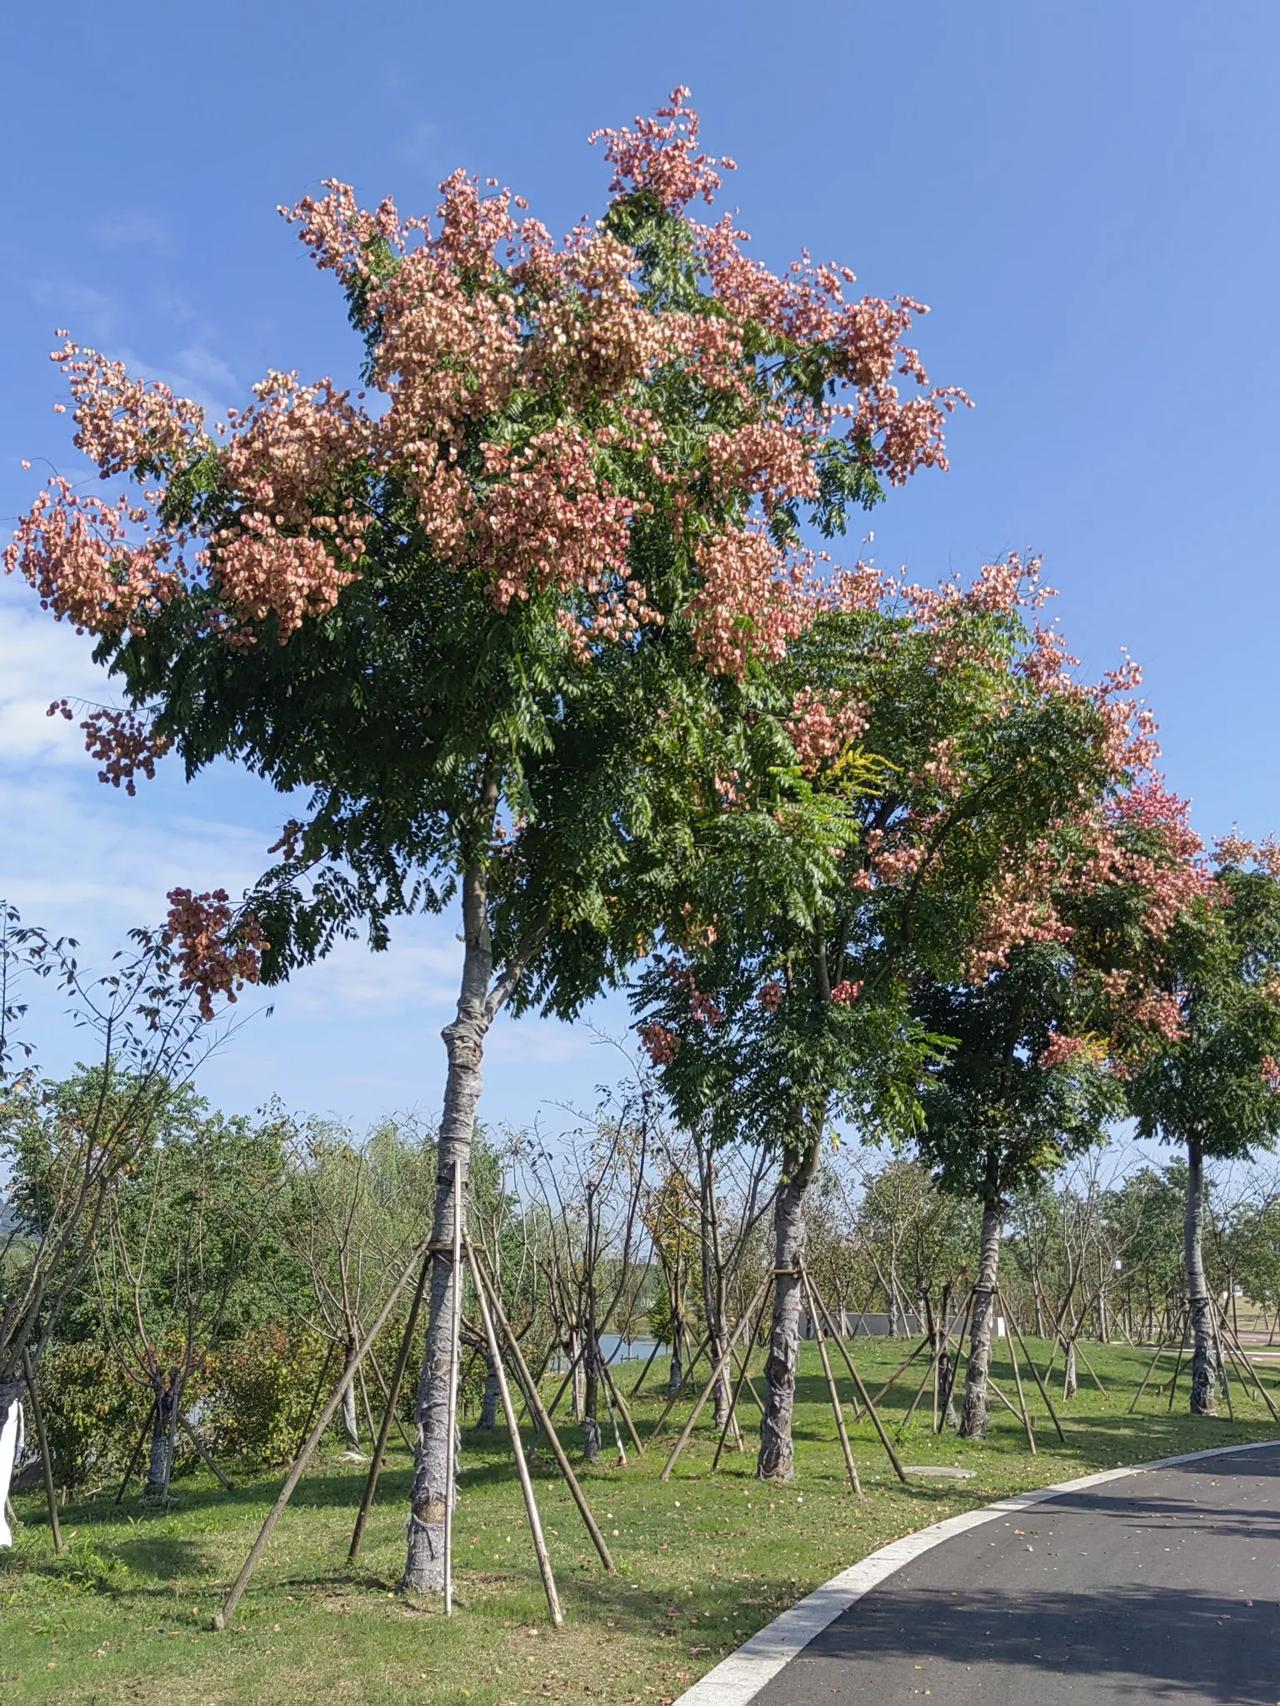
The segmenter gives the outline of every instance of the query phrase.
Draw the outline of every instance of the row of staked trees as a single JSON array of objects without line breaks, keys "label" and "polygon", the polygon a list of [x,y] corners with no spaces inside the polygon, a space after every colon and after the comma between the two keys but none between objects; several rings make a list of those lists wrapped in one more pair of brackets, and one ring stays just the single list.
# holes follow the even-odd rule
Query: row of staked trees
[{"label": "row of staked trees", "polygon": [[287,213],[321,271],[334,275],[358,342],[359,390],[273,371],[225,423],[68,338],[55,354],[71,388],[77,446],[105,478],[133,483],[116,504],[55,478],[22,520],[6,559],[55,615],[90,633],[124,704],[83,718],[104,778],[130,788],[171,752],[191,777],[220,758],[243,764],[306,808],[283,828],[274,864],[243,903],[175,890],[166,934],[182,980],[206,1010],[249,980],[278,980],[355,933],[384,949],[400,915],[453,908],[464,940],[457,1015],[445,1029],[446,1085],[432,1179],[434,1244],[426,1340],[416,1398],[406,1589],[440,1591],[448,1485],[454,1202],[467,1200],[487,1035],[504,1008],[574,1016],[607,985],[627,983],[661,1091],[688,1140],[709,1154],[765,1147],[781,1170],[771,1202],[776,1286],[759,1472],[789,1475],[805,1209],[831,1131],[915,1143],[939,1179],[983,1208],[964,1428],[981,1432],[999,1235],[1011,1195],[1088,1145],[1122,1111],[1188,1149],[1187,1271],[1201,1405],[1212,1355],[1196,1211],[1203,1159],[1267,1142],[1276,1124],[1275,849],[1230,848],[1211,865],[1157,774],[1153,725],[1131,666],[1087,683],[1041,612],[1037,564],[1012,558],[933,589],[830,558],[860,512],[924,468],[945,466],[943,425],[965,394],[931,385],[912,339],[919,303],[856,295],[848,268],[803,260],[777,273],[755,258],[734,214],[702,219],[733,163],[700,152],[697,119],[680,89],[656,116],[596,137],[614,171],[603,215],[557,241],[512,193],[454,174],[433,219],[365,208],[338,182]]}]

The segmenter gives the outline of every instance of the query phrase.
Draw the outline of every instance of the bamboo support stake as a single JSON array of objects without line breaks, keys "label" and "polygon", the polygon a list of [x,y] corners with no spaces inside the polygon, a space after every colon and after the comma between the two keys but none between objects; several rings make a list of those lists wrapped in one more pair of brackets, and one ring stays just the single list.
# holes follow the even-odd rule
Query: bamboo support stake
[{"label": "bamboo support stake", "polygon": [[151,1428],[155,1410],[154,1400],[138,1437],[121,1483],[113,1502],[116,1506],[122,1503],[129,1483],[136,1469],[147,1435]]},{"label": "bamboo support stake", "polygon": [[[602,1369],[607,1390],[622,1417],[624,1425],[638,1455],[644,1455],[644,1445],[635,1427],[628,1407],[615,1380],[608,1363],[602,1359],[600,1365]],[[597,1353],[599,1354],[599,1343],[597,1339]]]},{"label": "bamboo support stake", "polygon": [[1243,1366],[1268,1408],[1274,1420],[1280,1421],[1280,1413],[1260,1378],[1256,1369],[1248,1357],[1235,1330],[1227,1326],[1229,1352],[1239,1368]]},{"label": "bamboo support stake", "polygon": [[307,1422],[295,1448],[295,1456],[300,1452],[313,1424],[318,1403],[331,1367],[335,1348],[335,1343],[331,1339],[327,1345],[325,1357],[308,1410]]},{"label": "bamboo support stake", "polygon": [[1007,1321],[1028,1363],[1060,1442],[1066,1445],[1066,1437],[1045,1385],[1031,1356],[1017,1321],[1012,1315],[1002,1291],[997,1286],[997,1296]]},{"label": "bamboo support stake", "polygon": [[[616,1447],[618,1467],[625,1468],[629,1465],[618,1422],[618,1415],[614,1404],[611,1386],[606,1378],[602,1382],[606,1406]],[[603,1367],[602,1363],[597,1366]]]},{"label": "bamboo support stake", "polygon": [[[1037,1446],[1031,1420],[1026,1403],[1017,1354],[1017,1348],[1011,1335],[1009,1341],[1010,1357],[1022,1424],[1026,1435],[1029,1449],[1032,1455],[1037,1454]],[[999,1296],[998,1290],[996,1294],[997,1300]]]},{"label": "bamboo support stake", "polygon": [[211,1471],[226,1491],[233,1493],[236,1489],[235,1484],[224,1474],[202,1443],[196,1431],[186,1417],[182,1416],[179,1420],[179,1425],[186,1434],[199,1458]]},{"label": "bamboo support stake", "polygon": [[1182,1320],[1180,1337],[1174,1369],[1170,1383],[1167,1410],[1172,1413],[1177,1384],[1186,1347],[1185,1341],[1191,1329],[1189,1308]]},{"label": "bamboo support stake", "polygon": [[500,1349],[474,1252],[468,1239],[467,1254],[485,1334],[491,1354],[503,1409],[514,1453],[531,1534],[552,1622],[559,1628],[563,1619],[534,1493]]},{"label": "bamboo support stake", "polygon": [[734,1327],[713,1367],[711,1376],[703,1388],[695,1405],[660,1474],[660,1480],[666,1482],[687,1444],[703,1408],[716,1382],[724,1373],[744,1324],[754,1313],[773,1280],[771,1272],[762,1280],[747,1309]]},{"label": "bamboo support stake", "polygon": [[278,1520],[322,1437],[337,1411],[347,1379],[360,1364],[385,1324],[401,1291],[429,1247],[429,1239],[418,1246],[392,1288],[382,1308],[354,1353],[351,1370],[344,1370],[342,1378],[304,1442],[223,1605],[211,1620],[211,1627],[218,1632],[225,1629],[227,1621],[234,1612],[259,1562]]},{"label": "bamboo support stake", "polygon": [[932,1376],[936,1387],[936,1349],[931,1349],[930,1358],[909,1406],[896,1431],[897,1438],[901,1440]]},{"label": "bamboo support stake", "polygon": [[[371,1352],[368,1361],[376,1379],[381,1396],[385,1404],[390,1396],[390,1389],[376,1359]],[[394,1414],[394,1424],[407,1451],[412,1452],[413,1443],[408,1436],[398,1414]],[[465,1379],[474,1357],[474,1350],[460,1377],[460,1385],[465,1385]],[[376,1436],[371,1426],[371,1438]]]},{"label": "bamboo support stake", "polygon": [[443,1528],[444,1613],[447,1618],[452,1615],[452,1550],[453,1516],[456,1503],[458,1463],[458,1435],[457,1412],[460,1353],[461,1302],[463,1289],[461,1218],[461,1185],[455,1168],[452,1190],[453,1214],[451,1253],[452,1269],[452,1296],[451,1300],[449,1386],[446,1414],[448,1464],[449,1470]]},{"label": "bamboo support stake", "polygon": [[[669,1394],[667,1401],[648,1437],[650,1444],[657,1438],[684,1390],[684,1380],[675,1392]],[[709,1330],[700,1342],[693,1361],[695,1361],[709,1342],[711,1335]]]},{"label": "bamboo support stake", "polygon": [[1157,1347],[1140,1384],[1126,1412],[1131,1415],[1135,1409],[1154,1373],[1160,1358],[1166,1347],[1162,1342]]},{"label": "bamboo support stake", "polygon": [[863,1495],[845,1424],[842,1406],[827,1350],[823,1324],[817,1307],[815,1293],[806,1269],[800,1264],[800,1275],[802,1288],[809,1301],[820,1359],[835,1420],[843,1457],[854,1495],[860,1499]]},{"label": "bamboo support stake", "polygon": [[531,1375],[520,1345],[506,1317],[496,1285],[484,1266],[482,1258],[473,1253],[472,1258],[488,1293],[495,1319],[501,1328],[511,1352],[534,1419],[540,1432],[545,1436],[603,1565],[609,1574],[617,1572],[604,1538],[595,1520],[570,1462],[544,1405],[536,1383]]},{"label": "bamboo support stake", "polygon": [[[712,1473],[716,1470],[722,1455],[727,1436],[734,1418],[744,1382],[748,1381],[749,1362],[768,1302],[768,1290],[766,1289],[760,1301],[744,1350],[744,1354],[735,1385],[731,1393],[728,1407],[711,1466]],[[743,1449],[739,1433],[739,1450]]]},{"label": "bamboo support stake", "polygon": [[56,1492],[42,1409],[37,1393],[33,1366],[28,1348],[24,1346],[22,1353],[22,1366],[31,1405],[41,1459],[42,1471],[55,1554],[61,1556],[65,1550],[58,1514]]},{"label": "bamboo support stake", "polygon": [[[908,1477],[882,1423],[875,1401],[869,1395],[854,1362],[841,1337],[833,1333],[834,1341],[843,1358],[860,1397],[870,1416],[881,1443],[899,1480],[904,1485],[908,1484]],[[833,1326],[830,1312],[815,1287],[814,1295],[829,1329]]]},{"label": "bamboo support stake", "polygon": [[1084,1350],[1081,1341],[1076,1339],[1075,1343],[1078,1356],[1084,1364],[1089,1375],[1100,1394],[1105,1399],[1109,1399],[1109,1394],[1097,1375]]},{"label": "bamboo support stake", "polygon": [[[908,1357],[901,1363],[888,1380],[874,1396],[874,1403],[878,1405],[885,1397],[906,1370],[928,1346],[928,1338],[921,1341],[912,1351]],[[824,1313],[827,1307],[823,1304]],[[858,1419],[857,1411],[854,1419]]]},{"label": "bamboo support stake", "polygon": [[363,1495],[353,1531],[348,1554],[349,1561],[354,1561],[360,1552],[363,1535],[374,1499],[391,1427],[391,1422],[405,1374],[418,1318],[430,1270],[432,1257],[429,1252],[423,1258],[406,1326],[398,1351],[384,1412],[375,1444]]},{"label": "bamboo support stake", "polygon": [[636,1381],[631,1390],[631,1395],[633,1399],[637,1396],[650,1370],[660,1347],[656,1339],[652,1348]]}]

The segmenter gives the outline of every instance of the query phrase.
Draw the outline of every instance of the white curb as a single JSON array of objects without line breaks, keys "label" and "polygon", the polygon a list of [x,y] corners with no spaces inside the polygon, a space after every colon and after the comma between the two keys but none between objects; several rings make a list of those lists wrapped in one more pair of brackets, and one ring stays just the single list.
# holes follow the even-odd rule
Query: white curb
[{"label": "white curb", "polygon": [[822,1585],[762,1629],[677,1699],[676,1706],[746,1706],[772,1678],[841,1614],[907,1564],[952,1537],[1000,1517],[1055,1498],[1120,1479],[1207,1458],[1260,1450],[1280,1445],[1280,1439],[1209,1449],[1101,1472],[1016,1495],[948,1518],[883,1547]]}]

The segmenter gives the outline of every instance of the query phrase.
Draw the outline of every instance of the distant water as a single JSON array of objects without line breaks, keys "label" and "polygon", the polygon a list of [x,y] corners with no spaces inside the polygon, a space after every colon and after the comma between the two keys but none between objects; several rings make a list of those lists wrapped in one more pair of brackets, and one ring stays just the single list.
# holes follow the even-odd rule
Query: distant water
[{"label": "distant water", "polygon": [[[656,1341],[650,1337],[640,1337],[625,1339],[614,1333],[601,1333],[600,1338],[601,1351],[611,1365],[639,1360],[646,1360],[655,1349]],[[567,1365],[569,1359],[562,1354],[553,1358],[550,1365],[553,1370],[563,1370]],[[660,1355],[665,1348],[657,1344],[657,1349]]]}]

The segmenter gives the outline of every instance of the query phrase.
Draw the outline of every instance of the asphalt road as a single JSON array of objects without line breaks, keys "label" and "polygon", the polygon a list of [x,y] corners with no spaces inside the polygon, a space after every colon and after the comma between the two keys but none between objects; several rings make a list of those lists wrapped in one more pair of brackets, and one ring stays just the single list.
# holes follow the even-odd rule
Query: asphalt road
[{"label": "asphalt road", "polygon": [[843,1613],[754,1698],[753,1706],[905,1706],[929,1696],[941,1706],[1105,1706],[1146,1701],[1280,1706],[1280,1447],[1270,1447],[1128,1477],[998,1518],[944,1542],[892,1576]]}]

